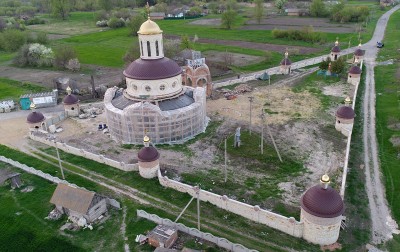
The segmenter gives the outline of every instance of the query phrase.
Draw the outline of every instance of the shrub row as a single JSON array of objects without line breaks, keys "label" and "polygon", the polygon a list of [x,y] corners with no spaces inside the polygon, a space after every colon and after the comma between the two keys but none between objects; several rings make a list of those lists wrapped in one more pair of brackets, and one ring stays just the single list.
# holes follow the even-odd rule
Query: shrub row
[{"label": "shrub row", "polygon": [[295,30],[289,29],[291,30],[284,30],[274,29],[272,32],[273,37],[276,38],[283,38],[291,40],[303,41],[307,42],[316,43],[322,43],[326,42],[326,38],[325,35],[319,32],[315,32],[311,26],[307,27],[305,27],[301,30]]},{"label": "shrub row", "polygon": [[18,50],[20,48],[26,43],[34,43],[47,44],[48,42],[48,38],[46,33],[37,33],[34,36],[30,33],[14,29],[8,29],[0,33],[0,50],[1,50],[9,52],[14,52]]}]

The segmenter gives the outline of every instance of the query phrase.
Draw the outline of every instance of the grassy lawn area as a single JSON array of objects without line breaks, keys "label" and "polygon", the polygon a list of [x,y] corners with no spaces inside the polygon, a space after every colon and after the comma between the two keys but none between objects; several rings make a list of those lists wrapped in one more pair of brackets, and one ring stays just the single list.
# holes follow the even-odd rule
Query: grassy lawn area
[{"label": "grassy lawn area", "polygon": [[51,90],[38,85],[33,84],[29,83],[24,83],[4,78],[0,78],[0,100],[11,99],[15,101],[18,101],[19,97],[24,94],[42,92],[52,91]]},{"label": "grassy lawn area", "polygon": [[46,20],[46,24],[35,25],[27,26],[27,29],[33,31],[38,31],[45,32],[51,34],[73,35],[89,33],[99,31],[105,28],[96,27],[95,22],[96,22],[95,17],[95,12],[71,12],[70,16],[67,20],[63,21],[59,19],[55,18],[48,14],[36,15],[40,18]]},{"label": "grassy lawn area", "polygon": [[[220,209],[208,203],[203,202],[201,209],[204,223],[213,228],[213,231],[206,227],[202,227],[202,231],[211,232],[217,235],[226,237],[230,240],[241,243],[246,246],[259,248],[262,247],[264,251],[280,251],[279,246],[308,251],[319,251],[319,247],[309,244],[303,240],[295,238],[277,231],[264,225],[258,224]],[[143,179],[135,172],[124,172],[108,166],[80,157],[61,152],[62,159],[75,164],[112,179],[122,184],[126,184],[145,192],[158,198],[165,199],[177,206],[181,209],[189,200],[190,196],[178,192],[161,186],[156,179],[151,180]],[[58,167],[47,163],[15,150],[9,148],[5,146],[0,145],[0,154],[48,173],[54,176],[59,176]],[[78,185],[105,195],[114,195],[110,191],[79,176],[66,171],[65,174],[67,180]],[[173,219],[179,214],[170,209],[160,210],[161,209],[145,206],[140,207],[149,212],[157,214],[162,217]],[[194,218],[185,213],[180,222],[193,227],[193,223],[187,221]],[[244,234],[251,234],[252,239],[240,237],[230,229],[235,230],[239,229]],[[191,204],[187,210],[192,216],[196,214],[196,204]],[[227,229],[221,230],[222,227],[206,221],[211,220],[217,223],[223,222]],[[75,171],[73,167],[65,163],[62,165],[68,169]],[[50,147],[46,152],[51,153],[55,152]],[[56,162],[56,160],[46,157],[48,161]],[[268,241],[264,242],[266,232],[268,235]],[[137,220],[132,219],[134,227]],[[136,216],[131,210],[130,214]],[[138,234],[137,230],[132,236]],[[253,239],[257,238],[257,242]],[[133,237],[129,242],[132,242]]]},{"label": "grassy lawn area", "polygon": [[[400,63],[397,60],[393,65],[379,66],[375,67],[376,103],[376,130],[379,149],[379,155],[381,167],[383,173],[386,190],[386,197],[395,220],[400,223],[400,196],[398,192],[400,185],[400,164],[399,160],[400,150],[400,146],[395,144],[395,139],[400,140],[400,82],[399,78],[400,70]],[[384,40],[385,47],[381,49],[378,55],[380,61],[391,59],[399,59],[399,46],[398,39],[400,36],[400,29],[399,25],[400,19],[400,11],[396,11],[391,17],[388,24]],[[387,244],[388,251],[398,251],[400,248],[400,236],[395,234],[394,239]]]},{"label": "grassy lawn area", "polygon": [[[352,134],[352,139],[350,149],[349,163],[348,164],[349,170],[347,178],[345,196],[344,200],[346,211],[345,209],[346,223],[347,227],[340,232],[339,243],[342,243],[344,251],[363,251],[365,245],[370,239],[371,234],[370,227],[370,212],[368,204],[368,197],[365,188],[365,174],[364,170],[359,168],[364,162],[363,142],[359,140],[363,138],[363,122],[362,117],[357,116],[355,119]],[[365,70],[363,72],[358,91],[358,98],[356,101],[355,112],[358,116],[362,114],[362,98],[364,93],[365,81]]]},{"label": "grassy lawn area", "polygon": [[[86,64],[91,64],[114,67],[122,67],[124,64],[122,58],[125,53],[133,43],[137,43],[137,37],[132,37],[128,35],[128,28],[123,28],[112,30],[107,30],[96,28],[93,13],[75,12],[68,21],[57,21],[44,25],[39,25],[28,28],[30,29],[44,31],[51,33],[68,34],[72,35],[81,34],[76,36],[54,41],[52,45],[71,45],[76,49],[80,62]],[[344,34],[324,33],[327,39],[327,43],[323,45],[314,44],[307,42],[273,38],[272,31],[264,30],[249,30],[241,29],[245,18],[239,17],[236,22],[236,26],[232,30],[223,29],[217,26],[205,26],[188,24],[194,20],[156,20],[160,27],[164,31],[164,35],[174,35],[179,37],[185,35],[192,37],[196,35],[200,38],[204,38],[224,40],[234,40],[295,46],[317,47],[322,49],[324,54],[329,51],[338,36],[344,48],[348,46],[348,41],[355,47],[358,43],[358,34]],[[225,52],[240,53],[252,55],[263,55],[263,51],[259,50],[241,48],[233,46],[226,46],[210,44],[201,44],[197,43],[194,48],[201,51],[214,50]],[[271,66],[275,66],[283,56],[280,53],[272,52],[272,58],[268,61],[244,67],[237,68],[240,71],[254,71],[264,69]],[[375,6],[370,6],[374,10],[365,31],[361,35],[362,41],[367,41],[371,38],[377,19],[385,12],[380,10]],[[317,55],[300,55],[290,57],[294,61]],[[217,19],[220,15],[211,16]],[[77,28],[82,30],[75,31]]]}]

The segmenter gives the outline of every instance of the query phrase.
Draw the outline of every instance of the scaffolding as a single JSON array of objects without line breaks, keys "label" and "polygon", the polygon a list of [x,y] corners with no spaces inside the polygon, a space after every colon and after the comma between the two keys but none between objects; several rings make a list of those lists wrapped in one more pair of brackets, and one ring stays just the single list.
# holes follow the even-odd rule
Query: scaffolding
[{"label": "scaffolding", "polygon": [[[186,87],[180,97],[175,97],[166,101],[149,100],[145,99],[138,101],[128,103],[125,107],[118,107],[113,104],[113,100],[120,96],[118,88],[114,87],[107,90],[104,98],[105,110],[107,121],[112,138],[118,142],[129,144],[142,144],[144,135],[147,134],[155,144],[169,144],[182,143],[205,131],[209,120],[206,115],[206,98],[205,89],[200,87],[194,88],[190,87]],[[192,101],[184,104],[178,104],[182,98]]]}]

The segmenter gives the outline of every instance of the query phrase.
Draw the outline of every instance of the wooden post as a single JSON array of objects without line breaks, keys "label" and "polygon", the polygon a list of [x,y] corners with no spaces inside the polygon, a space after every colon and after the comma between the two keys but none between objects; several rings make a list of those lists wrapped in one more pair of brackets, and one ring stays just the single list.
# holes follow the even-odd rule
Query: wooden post
[{"label": "wooden post", "polygon": [[249,96],[251,97],[247,97],[249,98],[250,106],[250,124],[249,128],[250,134],[251,136],[252,130],[252,105],[254,98],[255,97]]},{"label": "wooden post", "polygon": [[94,81],[94,77],[95,76],[91,75],[91,80],[92,94],[92,98],[96,98],[96,93]]}]

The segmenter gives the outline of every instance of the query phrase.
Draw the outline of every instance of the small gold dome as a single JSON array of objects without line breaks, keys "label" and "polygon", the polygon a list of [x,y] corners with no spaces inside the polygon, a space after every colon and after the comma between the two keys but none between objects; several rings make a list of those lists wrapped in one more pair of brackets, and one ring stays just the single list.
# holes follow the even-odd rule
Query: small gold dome
[{"label": "small gold dome", "polygon": [[328,175],[326,174],[324,174],[321,178],[321,182],[326,183],[330,182],[330,179]]},{"label": "small gold dome", "polygon": [[147,136],[144,136],[143,142],[144,141],[145,142],[149,142],[150,140],[151,139]]},{"label": "small gold dome", "polygon": [[345,99],[345,103],[351,103],[351,99],[348,95]]},{"label": "small gold dome", "polygon": [[155,22],[153,22],[150,18],[142,24],[138,32],[136,33],[143,35],[149,35],[160,34],[163,32]]},{"label": "small gold dome", "polygon": [[30,108],[32,110],[36,108],[36,105],[32,102],[31,101]]}]

